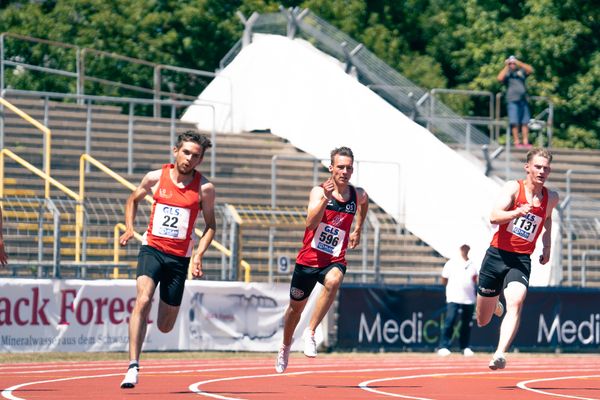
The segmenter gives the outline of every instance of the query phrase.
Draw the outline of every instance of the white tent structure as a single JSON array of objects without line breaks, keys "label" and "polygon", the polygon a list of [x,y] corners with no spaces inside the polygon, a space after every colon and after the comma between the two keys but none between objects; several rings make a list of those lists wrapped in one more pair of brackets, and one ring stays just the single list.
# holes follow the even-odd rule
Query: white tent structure
[{"label": "white tent structure", "polygon": [[[489,244],[493,228],[487,219],[500,185],[484,175],[482,170],[440,141],[426,129],[411,120],[350,75],[346,74],[340,62],[315,48],[305,40],[274,35],[254,34],[253,39],[200,95],[197,102],[215,104],[214,112],[208,107],[191,106],[181,119],[196,123],[200,130],[210,130],[214,123],[219,131],[236,132],[268,129],[276,135],[286,139],[298,148],[320,159],[328,159],[330,150],[341,145],[352,148],[357,162],[353,183],[364,188],[376,203],[414,234],[446,257],[454,256],[462,242],[471,244],[473,258],[479,262]],[[543,285],[550,284],[550,267],[533,268],[531,283]]]}]

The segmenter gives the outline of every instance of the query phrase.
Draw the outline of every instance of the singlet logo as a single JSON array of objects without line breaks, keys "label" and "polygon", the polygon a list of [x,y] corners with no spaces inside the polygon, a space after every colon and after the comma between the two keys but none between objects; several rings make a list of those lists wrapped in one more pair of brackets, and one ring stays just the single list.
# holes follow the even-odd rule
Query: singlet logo
[{"label": "singlet logo", "polygon": [[168,199],[172,197],[172,193],[166,189],[164,188],[159,188],[159,192],[158,195],[163,198]]},{"label": "singlet logo", "polygon": [[330,221],[331,225],[335,226],[339,226],[342,224],[343,220],[344,217],[340,215],[335,215],[331,222]]},{"label": "singlet logo", "polygon": [[356,206],[355,202],[351,202],[345,206],[345,211],[348,213],[354,213],[356,210]]}]

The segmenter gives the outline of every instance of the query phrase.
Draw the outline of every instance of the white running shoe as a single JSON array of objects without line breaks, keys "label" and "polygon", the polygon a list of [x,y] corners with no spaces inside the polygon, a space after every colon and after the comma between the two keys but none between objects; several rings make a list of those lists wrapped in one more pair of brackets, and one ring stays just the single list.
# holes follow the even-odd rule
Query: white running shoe
[{"label": "white running shoe", "polygon": [[491,370],[504,369],[506,365],[506,361],[505,357],[503,353],[495,353],[492,358],[492,359],[489,364],[489,367]]},{"label": "white running shoe", "polygon": [[276,359],[275,368],[277,373],[282,373],[286,370],[288,363],[290,348],[290,346],[285,346],[287,345],[282,344],[278,353],[278,355]]},{"label": "white running shoe", "polygon": [[304,355],[308,357],[313,358],[317,356],[317,346],[315,338],[313,333],[308,329],[307,329],[304,334]]},{"label": "white running shoe", "polygon": [[119,386],[123,389],[127,389],[134,388],[135,386],[138,382],[138,368],[136,367],[130,367],[127,371],[123,380]]},{"label": "white running shoe", "polygon": [[469,348],[468,347],[463,350],[463,355],[466,357],[470,357],[474,356],[475,353]]},{"label": "white running shoe", "polygon": [[444,357],[448,356],[452,353],[451,352],[449,349],[445,348],[440,348],[437,352],[438,355]]},{"label": "white running shoe", "polygon": [[503,316],[505,309],[503,304],[498,300],[494,313],[498,318],[501,318]]}]

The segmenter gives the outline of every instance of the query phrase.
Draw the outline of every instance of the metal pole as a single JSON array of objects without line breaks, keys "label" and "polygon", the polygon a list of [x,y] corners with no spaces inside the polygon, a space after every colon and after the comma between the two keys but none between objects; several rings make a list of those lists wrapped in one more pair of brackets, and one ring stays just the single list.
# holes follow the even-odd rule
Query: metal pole
[{"label": "metal pole", "polygon": [[506,148],[505,169],[505,180],[510,180],[511,172],[510,160],[511,160],[510,154],[511,144],[510,125],[511,124],[507,122],[506,135]]},{"label": "metal pole", "polygon": [[269,226],[269,234],[268,255],[268,282],[271,283],[273,282],[273,260],[274,244],[275,228],[271,226],[270,228]]},{"label": "metal pole", "polygon": [[[175,124],[176,112],[175,108],[175,104],[171,105],[170,127],[170,147],[173,148],[175,147],[175,131],[176,129]],[[170,153],[170,163],[174,163],[174,155],[172,151]]]},{"label": "metal pole", "polygon": [[4,43],[5,33],[1,33],[3,34],[0,34],[0,91],[4,90],[5,86],[5,75],[4,70],[5,72],[4,61]]},{"label": "metal pole", "polygon": [[271,207],[273,210],[276,206],[277,181],[277,161],[278,157],[279,156],[275,155],[272,157],[271,166]]},{"label": "metal pole", "polygon": [[134,107],[134,103],[130,102],[129,105],[129,109],[128,132],[128,173],[130,176],[133,172],[133,125]]},{"label": "metal pole", "polygon": [[550,148],[552,147],[553,127],[553,119],[554,109],[552,101],[548,101],[548,117],[546,126],[547,130],[547,134],[548,142],[547,147]]},{"label": "metal pole", "polygon": [[362,282],[366,284],[366,276],[368,260],[368,247],[367,243],[368,235],[368,224],[364,224],[363,226],[362,233],[362,272],[363,270],[362,278]]},{"label": "metal pole", "polygon": [[161,89],[161,65],[156,65],[154,68],[153,81],[154,79],[154,108],[153,112],[155,118],[159,118],[161,115],[161,107],[159,101],[161,97],[160,93]]},{"label": "metal pole", "polygon": [[[568,257],[567,261],[568,265],[567,274],[567,280],[569,285],[572,286],[572,280],[573,258],[573,240],[572,238],[573,234],[571,216],[571,206],[572,200],[567,205],[566,215],[567,231],[567,257]],[[566,197],[570,199],[571,193],[571,176],[574,170],[570,169],[566,172]]]},{"label": "metal pole", "polygon": [[[222,242],[224,246],[228,246],[227,241],[226,228],[227,230],[227,221],[231,218],[227,215],[224,215],[222,221],[221,238],[221,242]],[[224,281],[226,280],[226,265],[225,254],[221,252],[221,280]],[[231,244],[228,245],[231,246]]]},{"label": "metal pole", "polygon": [[37,277],[42,279],[43,275],[43,267],[41,264],[43,261],[43,235],[44,213],[44,203],[40,202],[39,204],[38,231],[38,266]]},{"label": "metal pole", "polygon": [[[91,129],[92,119],[91,98],[86,103],[87,107],[86,124],[85,149],[86,153],[87,154],[91,155]],[[86,163],[86,173],[90,173],[90,163]]]},{"label": "metal pole", "polygon": [[471,132],[471,124],[467,122],[466,127],[465,148],[467,152],[470,152]]}]

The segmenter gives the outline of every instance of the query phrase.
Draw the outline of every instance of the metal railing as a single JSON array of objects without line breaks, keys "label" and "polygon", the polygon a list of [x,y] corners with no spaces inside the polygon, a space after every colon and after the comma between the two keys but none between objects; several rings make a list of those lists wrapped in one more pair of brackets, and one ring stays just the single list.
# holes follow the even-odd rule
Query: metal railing
[{"label": "metal railing", "polygon": [[[564,202],[564,214],[567,230],[566,234],[567,240],[567,281],[569,285],[573,284],[574,239],[576,234],[582,235],[587,231],[592,232],[591,240],[595,240],[597,246],[600,250],[600,242],[597,240],[600,239],[600,227],[592,223],[592,227],[587,225],[595,217],[597,222],[600,214],[600,201],[595,201],[579,196],[574,195],[572,191],[573,175],[587,175],[598,176],[600,173],[600,169],[569,169],[566,173],[566,196]],[[587,212],[588,215],[574,216],[574,204],[581,214]],[[579,229],[574,229],[577,224]],[[577,220],[583,220],[581,223]]]},{"label": "metal railing", "polygon": [[[329,159],[318,159],[311,156],[295,155],[273,155],[271,162],[271,207],[274,208],[277,206],[277,194],[278,190],[277,177],[279,168],[278,163],[279,160],[294,161],[304,161],[312,163],[312,186],[318,185],[318,180],[319,170],[324,167],[324,163],[329,162]],[[397,183],[401,181],[401,163],[372,160],[355,160],[356,167],[354,173],[356,178],[357,186],[361,186],[361,173],[367,165],[389,165],[396,169],[397,175]],[[402,189],[402,185],[396,185],[397,192],[398,210],[398,214],[393,216],[401,226],[404,222],[404,205]]]},{"label": "metal railing", "polygon": [[[80,158],[80,168],[79,166],[80,176],[79,185],[80,187],[79,198],[81,202],[85,201],[85,169],[86,163],[90,163],[116,181],[130,190],[135,191],[136,186],[88,154],[83,154]],[[224,246],[214,239],[210,244],[219,251],[231,257],[232,252],[224,247]],[[242,266],[247,270],[247,277],[249,280],[250,272],[250,265],[241,259]],[[146,195],[144,200],[151,204],[155,201],[150,195]],[[202,235],[202,231],[196,228],[195,232],[200,238]]]},{"label": "metal railing", "polygon": [[[237,240],[242,241],[242,230],[250,227],[256,229],[262,228],[268,231],[267,272],[268,283],[274,282],[274,268],[276,253],[276,238],[278,229],[303,231],[305,226],[306,210],[297,208],[273,208],[238,205],[228,205],[229,212],[236,217],[231,229],[235,229]],[[380,226],[375,213],[369,211],[365,222],[362,228],[361,252],[362,260],[362,278],[365,283],[367,275],[374,275],[380,282]],[[242,253],[241,246],[231,246],[239,252],[239,258]],[[368,251],[371,247],[373,252],[370,264]],[[372,238],[373,246],[369,246],[369,237]]]},{"label": "metal railing", "polygon": [[587,260],[590,255],[600,256],[600,250],[587,250],[582,253],[581,258],[581,285],[582,287],[586,287],[587,281],[586,282],[587,266]]},{"label": "metal railing", "polygon": [[[171,147],[174,147],[175,143],[176,122],[177,120],[175,110],[179,107],[186,107],[192,105],[209,108],[212,114],[212,128],[210,133],[212,145],[209,151],[211,156],[210,173],[211,178],[214,178],[216,169],[216,155],[217,151],[216,134],[216,124],[215,105],[206,103],[168,100],[158,100],[103,96],[66,94],[61,93],[34,91],[27,91],[6,89],[2,91],[2,96],[7,96],[39,98],[43,100],[44,114],[44,120],[47,124],[49,120],[49,108],[48,104],[51,98],[66,99],[73,99],[82,100],[86,106],[87,115],[85,133],[86,131],[85,143],[86,153],[92,153],[92,136],[93,115],[92,104],[113,104],[126,105],[128,109],[127,158],[127,166],[128,174],[133,173],[134,147],[135,105],[151,105],[158,104],[171,107],[169,136]],[[0,124],[0,142],[4,142],[4,123]],[[171,162],[173,162],[173,156],[171,153]]]},{"label": "metal railing", "polygon": [[[116,88],[153,96],[153,112],[155,117],[160,116],[161,99],[166,98],[173,99],[194,100],[198,93],[187,95],[175,90],[163,91],[163,71],[168,71],[188,76],[214,79],[219,75],[213,72],[160,64],[144,60],[90,48],[85,48],[60,42],[47,40],[8,32],[3,32],[0,36],[0,90],[7,88],[6,75],[6,68],[11,67],[22,71],[30,70],[75,79],[76,94],[79,103],[83,105],[83,96],[86,92],[86,82],[96,83]],[[61,52],[62,63],[70,64],[70,69],[51,68],[45,65],[36,65],[21,61],[25,57],[18,55],[7,57],[7,43],[9,39],[29,43],[29,47],[44,45],[51,49],[55,48],[71,50],[73,54],[69,60],[63,59],[69,56]],[[93,75],[88,75],[93,68],[93,63],[103,58],[113,60],[120,71],[125,70],[121,64],[149,69],[147,82],[148,86],[119,82],[111,79]],[[220,76],[221,79],[225,79],[229,82],[231,94],[233,91],[233,86],[228,78]],[[230,100],[230,113],[233,114],[232,104]],[[47,50],[42,53],[51,58]],[[193,78],[185,81],[195,82]],[[168,83],[173,86],[172,79]],[[89,54],[94,56],[85,58]],[[144,75],[142,72],[137,75]]]},{"label": "metal railing", "polygon": [[[4,106],[10,110],[42,132],[43,136],[43,170],[48,177],[50,176],[51,138],[51,130],[46,126],[42,124],[14,105],[7,101],[4,97],[4,92],[0,98],[0,149],[4,149],[4,110]],[[46,179],[45,188],[45,197],[48,198],[50,191],[50,182]],[[2,197],[2,193],[0,193],[0,197]]]},{"label": "metal railing", "polygon": [[[81,245],[81,233],[83,229],[83,209],[81,204],[81,200],[79,195],[58,181],[20,157],[8,149],[5,148],[0,151],[0,198],[4,198],[4,157],[7,156],[34,174],[45,180],[45,185],[49,186],[51,184],[76,201],[78,210],[76,220],[76,238],[75,261],[77,262],[81,261],[81,255],[80,251]],[[46,198],[49,199],[49,190],[48,188]]]}]

